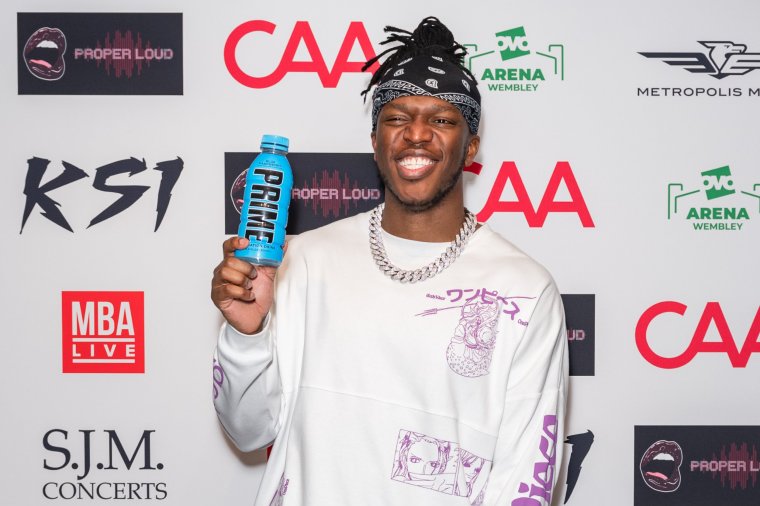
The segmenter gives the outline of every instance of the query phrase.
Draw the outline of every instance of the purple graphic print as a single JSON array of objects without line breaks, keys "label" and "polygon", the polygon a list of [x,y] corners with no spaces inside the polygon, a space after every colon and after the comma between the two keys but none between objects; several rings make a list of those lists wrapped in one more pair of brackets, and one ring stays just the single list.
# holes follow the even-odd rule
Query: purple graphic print
[{"label": "purple graphic print", "polygon": [[285,479],[284,472],[280,480],[277,491],[275,493],[271,501],[269,506],[282,506],[285,494],[286,494],[289,482],[289,479]]},{"label": "purple graphic print", "polygon": [[543,434],[539,443],[539,450],[543,458],[535,463],[532,480],[528,480],[530,484],[523,482],[519,484],[518,490],[519,494],[528,494],[528,497],[518,497],[511,502],[511,506],[539,506],[551,504],[552,489],[556,459],[557,432],[558,428],[556,415],[546,415],[543,419]]},{"label": "purple graphic print", "polygon": [[482,506],[485,498],[485,492],[487,488],[488,483],[487,479],[483,487],[478,495],[472,501],[471,506]]},{"label": "purple graphic print", "polygon": [[219,388],[221,388],[224,383],[225,375],[221,366],[214,358],[212,371],[213,385],[212,391],[213,395],[213,399],[216,400],[219,394]]},{"label": "purple graphic print", "polygon": [[461,310],[461,317],[446,352],[447,361],[451,369],[458,374],[467,377],[478,377],[488,374],[495,344],[500,303],[489,303],[478,302],[466,303]]},{"label": "purple graphic print", "polygon": [[427,293],[426,298],[441,301],[441,304],[456,303],[461,304],[426,309],[414,316],[431,316],[447,310],[460,309],[460,318],[446,351],[447,361],[452,371],[462,376],[473,378],[488,375],[495,347],[499,321],[502,314],[508,315],[511,321],[523,326],[528,326],[528,321],[515,317],[522,311],[517,301],[521,299],[536,299],[529,296],[500,296],[498,290],[456,288],[447,290],[444,295],[433,293]]},{"label": "purple graphic print", "polygon": [[[439,308],[433,307],[415,315],[416,316],[424,316],[435,315],[442,311],[452,309],[461,308],[468,304],[475,302],[480,302],[484,304],[489,304],[501,302],[503,313],[509,315],[511,321],[515,321],[515,317],[520,313],[521,309],[517,302],[518,299],[525,299],[532,300],[536,297],[522,296],[499,296],[498,290],[491,291],[485,288],[479,289],[458,289],[453,289],[447,290],[445,296],[441,295],[428,293],[426,297],[431,299],[449,302],[462,302],[462,305],[456,305]],[[518,323],[526,327],[528,322],[519,318]],[[470,295],[471,291],[475,293]]]},{"label": "purple graphic print", "polygon": [[[442,440],[416,432],[401,430],[398,437],[391,479],[413,485],[427,488],[450,495],[469,497],[476,491],[482,497],[490,464],[487,460],[459,447],[457,443]],[[485,466],[487,470],[481,474]]]}]

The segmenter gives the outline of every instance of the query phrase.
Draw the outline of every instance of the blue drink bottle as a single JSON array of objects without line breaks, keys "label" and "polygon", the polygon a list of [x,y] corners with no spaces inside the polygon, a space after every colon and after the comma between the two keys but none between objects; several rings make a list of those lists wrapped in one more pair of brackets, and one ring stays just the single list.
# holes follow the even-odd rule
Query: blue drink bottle
[{"label": "blue drink bottle", "polygon": [[249,168],[246,177],[244,199],[237,236],[246,238],[250,241],[247,248],[235,251],[235,256],[257,265],[279,266],[283,257],[283,246],[285,241],[288,212],[293,182],[292,172],[286,156],[289,146],[289,140],[284,137],[272,135],[263,135],[261,143],[261,151]]}]

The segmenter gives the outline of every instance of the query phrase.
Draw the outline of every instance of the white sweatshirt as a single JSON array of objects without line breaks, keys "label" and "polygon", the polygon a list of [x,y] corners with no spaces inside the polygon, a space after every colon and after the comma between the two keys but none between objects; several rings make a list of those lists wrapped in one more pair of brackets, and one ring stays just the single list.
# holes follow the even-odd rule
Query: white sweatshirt
[{"label": "white sweatshirt", "polygon": [[[423,283],[403,284],[380,273],[369,251],[367,212],[294,237],[277,275],[274,306],[261,333],[245,336],[224,324],[217,344],[215,372],[218,392],[214,405],[228,434],[242,451],[274,444],[254,506],[491,505],[548,506],[561,459],[567,378],[566,332],[561,298],[548,271],[484,225],[476,231],[458,259],[447,269]],[[411,241],[383,234],[390,260],[401,268],[419,268],[437,257],[448,245]]]}]

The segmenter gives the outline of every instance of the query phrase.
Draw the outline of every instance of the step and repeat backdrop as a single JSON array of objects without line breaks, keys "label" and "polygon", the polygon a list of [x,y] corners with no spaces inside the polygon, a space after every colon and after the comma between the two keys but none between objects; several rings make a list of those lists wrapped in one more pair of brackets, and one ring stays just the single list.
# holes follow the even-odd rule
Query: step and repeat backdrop
[{"label": "step and repeat backdrop", "polygon": [[[545,265],[553,273],[566,304],[571,376],[567,435],[552,504],[577,506],[760,505],[760,408],[753,400],[760,368],[759,251],[760,247],[760,37],[757,27],[760,5],[752,1],[531,2],[436,2],[427,6],[395,0],[371,3],[332,0],[273,2],[9,1],[1,5],[0,158],[5,176],[2,192],[2,342],[0,504],[12,506],[59,504],[157,503],[171,505],[251,505],[266,461],[265,451],[241,454],[226,439],[211,404],[215,386],[212,354],[220,318],[209,298],[211,271],[220,259],[222,239],[236,230],[244,173],[266,132],[290,137],[294,176],[291,235],[373,208],[384,196],[371,156],[369,107],[359,95],[370,79],[360,66],[380,51],[386,24],[411,29],[425,16],[437,15],[469,50],[465,65],[478,77],[483,100],[481,154],[465,170],[466,204],[478,217]],[[512,505],[538,505],[546,470],[537,467],[533,482],[516,492]]]}]

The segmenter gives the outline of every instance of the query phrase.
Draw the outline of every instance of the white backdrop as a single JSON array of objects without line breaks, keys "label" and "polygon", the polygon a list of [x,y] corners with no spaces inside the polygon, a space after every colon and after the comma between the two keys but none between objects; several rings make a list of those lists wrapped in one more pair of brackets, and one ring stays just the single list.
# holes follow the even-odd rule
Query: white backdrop
[{"label": "white backdrop", "polygon": [[[328,0],[288,2],[73,1],[4,1],[0,7],[2,113],[0,117],[1,160],[6,178],[1,188],[3,366],[1,386],[0,504],[17,506],[63,502],[43,498],[44,483],[76,482],[83,465],[83,430],[92,430],[92,469],[84,482],[165,482],[165,498],[152,500],[169,505],[251,505],[265,461],[262,452],[241,456],[224,438],[211,403],[211,356],[220,319],[208,296],[211,272],[220,257],[223,226],[224,152],[256,151],[262,133],[287,134],[294,152],[369,152],[369,114],[359,95],[369,79],[366,74],[345,73],[335,88],[323,88],[315,73],[289,73],[275,87],[251,89],[233,80],[222,57],[226,39],[245,20],[268,20],[277,26],[273,35],[258,33],[244,37],[237,49],[237,61],[247,73],[262,76],[276,67],[296,21],[308,21],[329,68],[351,21],[361,21],[377,52],[386,24],[412,29],[426,15],[437,15],[461,41],[493,44],[493,33],[522,25],[533,51],[545,52],[551,43],[564,45],[564,80],[549,74],[534,92],[482,90],[484,115],[481,131],[481,175],[466,174],[467,206],[482,210],[503,161],[515,161],[534,206],[538,205],[557,161],[569,161],[595,226],[583,227],[576,213],[550,213],[542,227],[530,227],[521,213],[497,213],[488,220],[491,226],[550,268],[562,293],[596,294],[596,375],[572,378],[567,434],[593,431],[595,439],[568,505],[632,504],[637,457],[633,449],[634,425],[757,425],[760,409],[747,397],[760,372],[758,358],[751,355],[746,367],[733,367],[725,353],[699,354],[687,365],[671,370],[658,368],[641,358],[634,337],[637,320],[649,306],[672,299],[688,306],[685,316],[665,315],[650,325],[649,344],[662,356],[676,356],[686,348],[707,302],[719,301],[739,349],[758,309],[759,201],[738,191],[753,192],[760,180],[757,121],[760,99],[746,90],[760,88],[760,71],[718,79],[641,56],[638,52],[701,51],[698,41],[732,41],[760,53],[757,23],[760,5],[749,1],[529,2],[437,2],[428,6],[395,0],[373,3]],[[106,96],[18,95],[16,12],[68,12],[174,12],[183,14],[184,94],[180,96]],[[145,374],[62,374],[61,299],[62,291],[143,291],[145,295]],[[124,213],[88,229],[86,224],[115,198],[91,187],[95,167],[133,156],[149,165],[181,156],[185,166],[160,229],[153,231],[159,174],[148,170],[130,183],[151,186],[143,198]],[[739,231],[696,231],[684,210],[668,220],[668,183],[682,183],[685,190],[700,188],[702,171],[729,165],[738,193],[722,202],[683,204],[707,207],[746,206],[749,216]],[[28,158],[51,159],[46,180],[63,171],[62,160],[82,168],[91,177],[51,193],[75,232],[64,231],[34,210],[20,235]],[[130,470],[95,469],[109,454],[106,430],[115,430],[131,455],[144,430],[151,430],[151,469],[142,469],[142,453]],[[638,88],[742,88],[741,97],[637,97]],[[63,463],[63,453],[43,447],[43,436],[52,429],[61,429],[49,443],[69,449],[80,469],[48,470]],[[351,62],[364,59],[358,45],[352,51]],[[554,501],[560,505],[565,494],[560,486]],[[569,198],[563,183],[556,200]],[[509,187],[501,199],[513,200]],[[708,338],[719,338],[713,325]],[[309,58],[302,46],[297,57]]]}]

